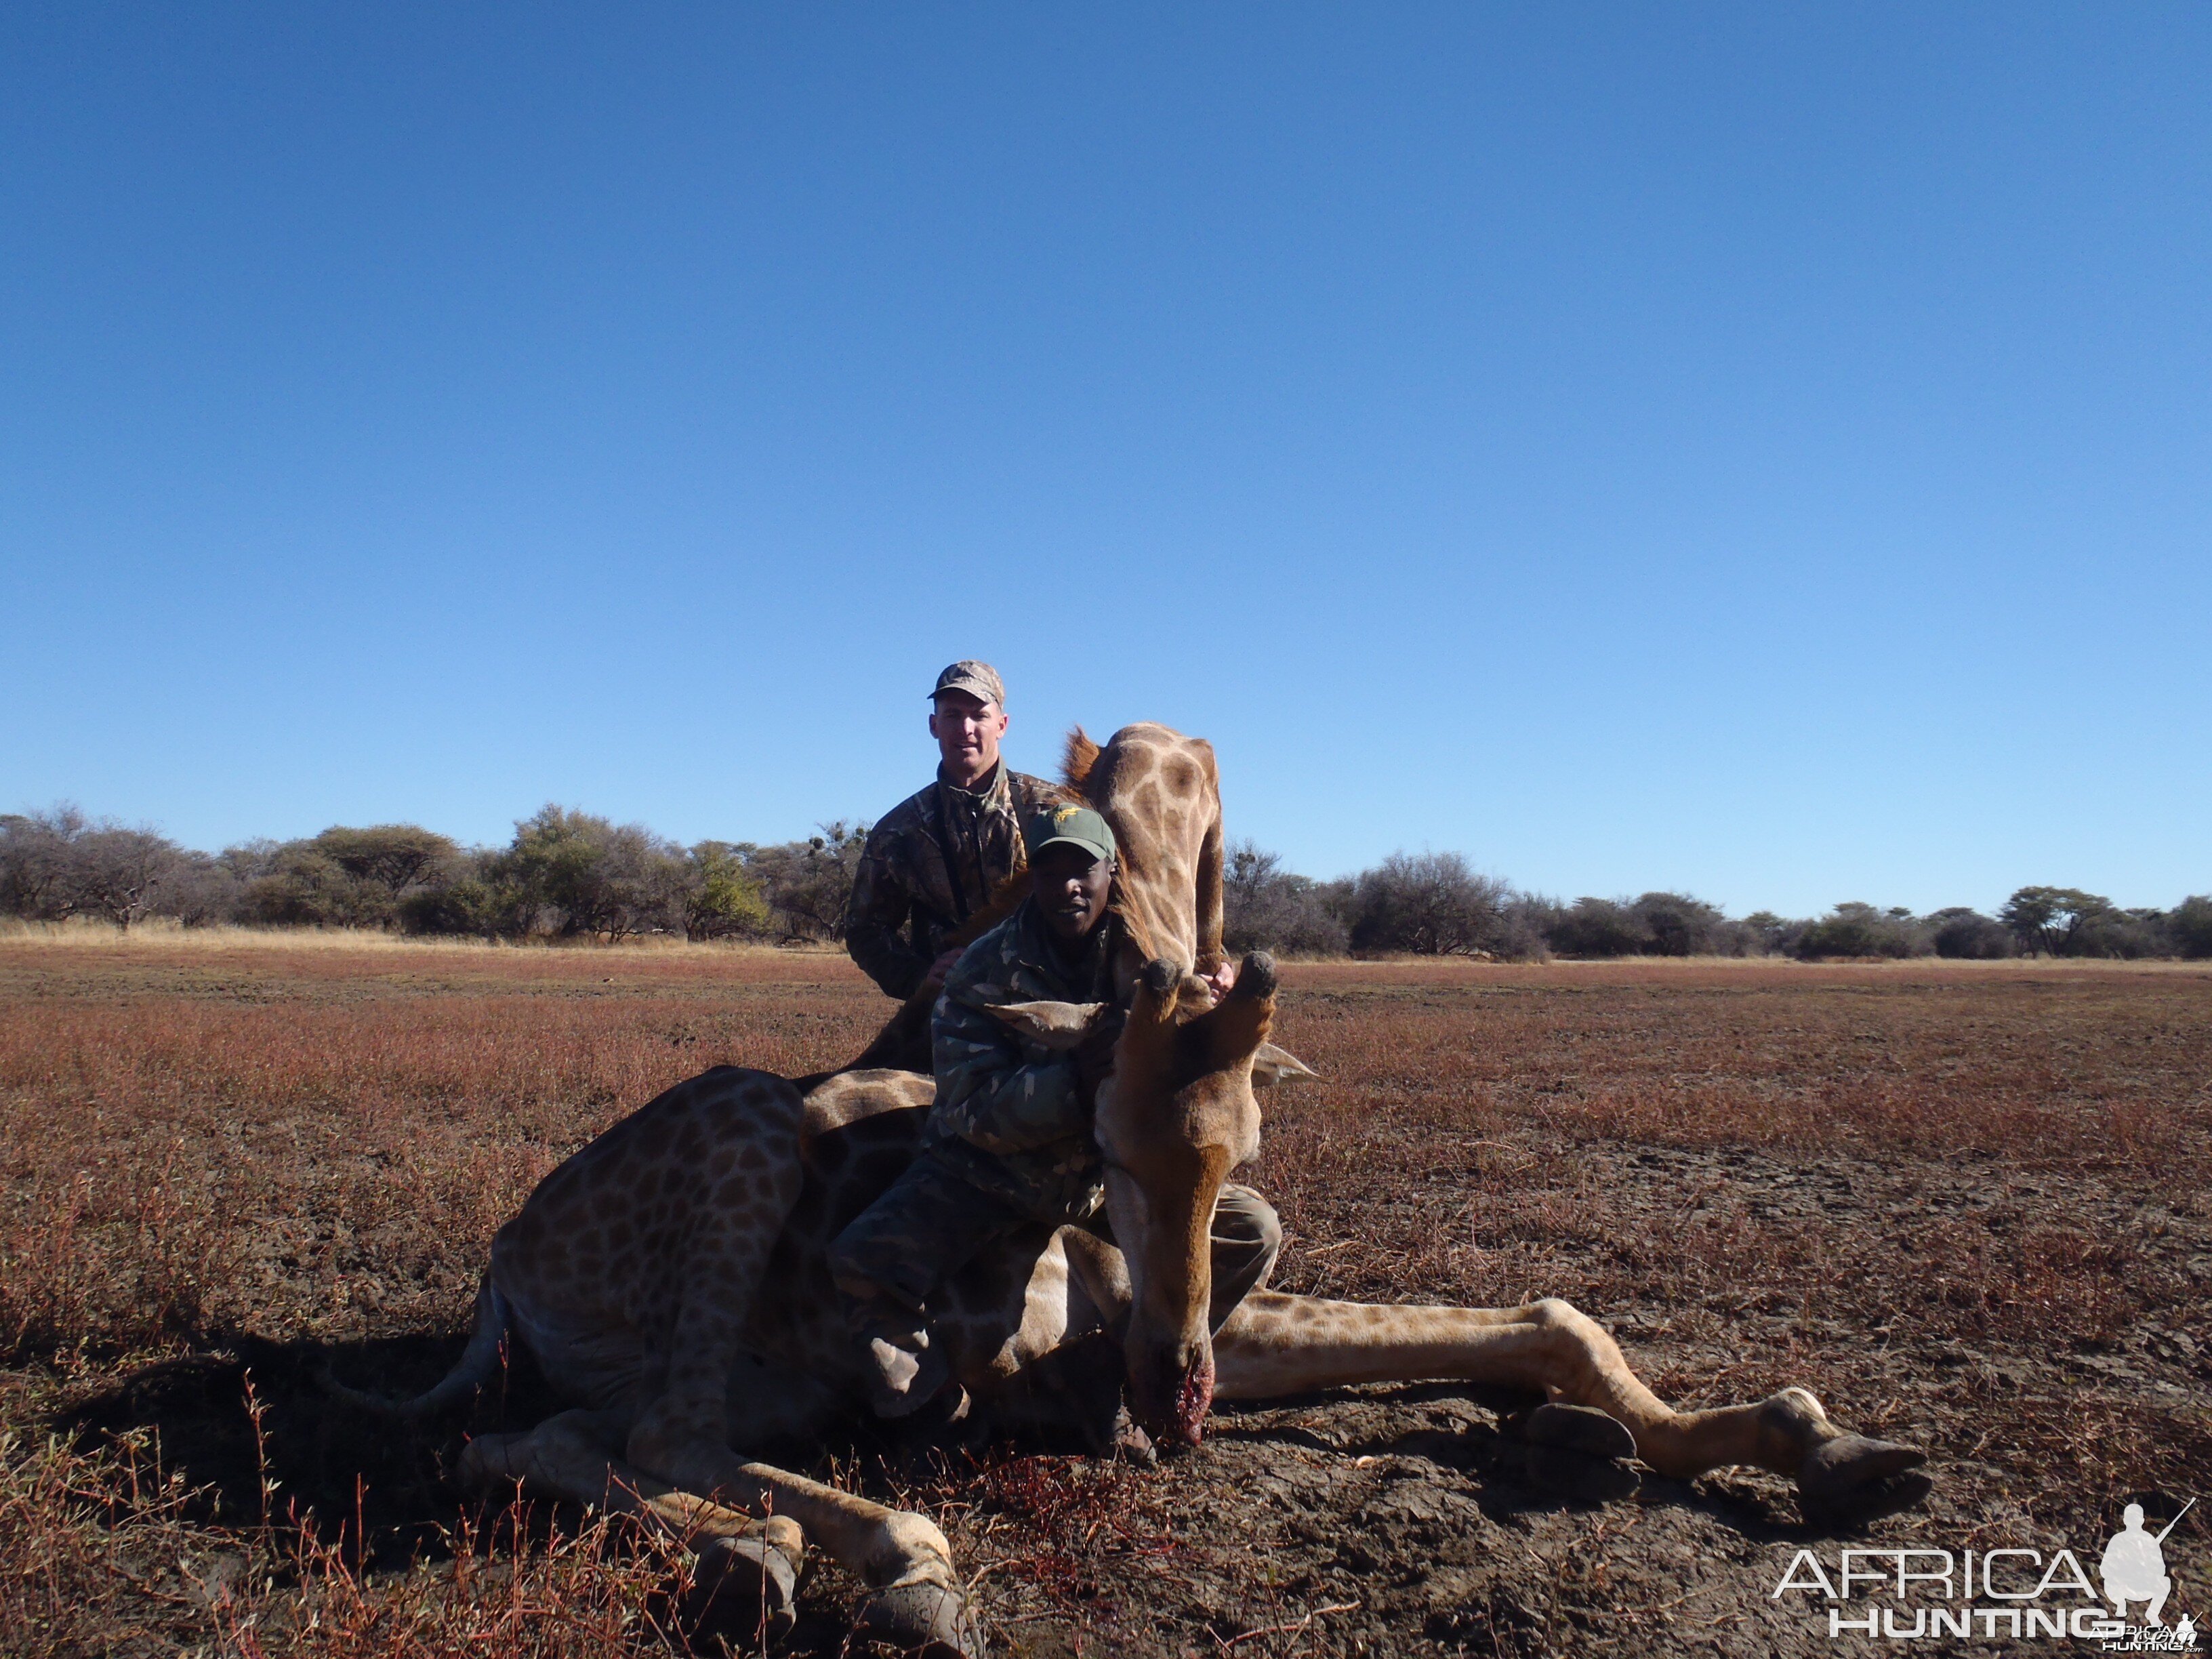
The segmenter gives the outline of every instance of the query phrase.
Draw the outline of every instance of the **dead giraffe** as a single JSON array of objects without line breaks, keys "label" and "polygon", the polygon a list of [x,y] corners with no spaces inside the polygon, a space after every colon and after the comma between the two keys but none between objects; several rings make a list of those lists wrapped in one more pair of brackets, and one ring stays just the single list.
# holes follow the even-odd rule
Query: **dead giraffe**
[{"label": "dead giraffe", "polygon": [[[864,1407],[863,1365],[838,1310],[824,1261],[829,1242],[904,1168],[934,1089],[927,1076],[883,1068],[799,1079],[720,1067],[665,1092],[550,1174],[495,1242],[468,1351],[444,1382],[404,1406],[350,1398],[415,1418],[465,1399],[495,1376],[507,1333],[529,1347],[551,1385],[579,1405],[525,1433],[481,1436],[463,1455],[462,1480],[621,1509],[696,1540],[766,1616],[787,1607],[805,1538],[866,1580],[861,1629],[927,1652],[973,1654],[980,1644],[945,1539],[933,1523],[747,1458],[737,1449],[807,1439]],[[1133,1408],[1158,1435],[1195,1443],[1212,1399],[1255,1399],[1355,1382],[1456,1379],[1522,1391],[1535,1405],[1516,1422],[1538,1464],[1636,1456],[1671,1476],[1747,1462],[1796,1476],[1808,1504],[1893,1499],[1918,1451],[1843,1432],[1802,1389],[1750,1405],[1676,1413],[1638,1382],[1604,1330],[1562,1301],[1498,1310],[1359,1305],[1257,1291],[1209,1339],[1207,1225],[1222,1179],[1258,1150],[1257,1087],[1305,1069],[1267,1042],[1277,994],[1272,960],[1248,956],[1234,990],[1218,1003],[1191,971],[1220,954],[1220,813],[1211,747],[1154,725],[1118,732],[1102,752],[1079,732],[1069,742],[1068,779],[1108,816],[1126,852],[1116,898],[1129,927],[1129,1017],[1096,1111],[1115,1249],[1077,1227],[1017,1234],[969,1266],[935,1299],[934,1321],[958,1376],[981,1408],[1012,1419],[1066,1407],[1095,1426],[1119,1401],[1079,1397],[1103,1369],[1083,1357],[1085,1344],[1118,1342]],[[998,1011],[1041,1047],[1073,1046],[1105,1005],[1022,1004]]]}]

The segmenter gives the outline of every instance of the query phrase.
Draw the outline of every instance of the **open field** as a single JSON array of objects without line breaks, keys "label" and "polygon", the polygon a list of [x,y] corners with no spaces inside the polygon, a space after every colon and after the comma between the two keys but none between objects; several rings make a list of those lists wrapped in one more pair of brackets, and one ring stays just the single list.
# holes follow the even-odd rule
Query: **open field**
[{"label": "open field", "polygon": [[[2071,1547],[2090,1565],[2133,1498],[2160,1524],[2190,1492],[2212,1497],[2212,970],[2201,966],[1686,963],[1292,965],[1278,1033],[1325,1081],[1277,1095],[1255,1183],[1279,1206],[1289,1235],[1279,1287],[1353,1297],[1493,1304],[1561,1294],[1610,1325],[1648,1381],[1679,1405],[1746,1399],[1802,1382],[1848,1426],[1929,1446],[1937,1488],[1927,1505],[1842,1540],[1803,1528],[1787,1482],[1746,1471],[1689,1484],[1646,1478],[1640,1498],[1595,1510],[1559,1507],[1506,1473],[1492,1413],[1446,1387],[1374,1390],[1217,1414],[1205,1449],[1151,1472],[1008,1452],[973,1468],[903,1461],[861,1433],[813,1469],[931,1509],[964,1555],[1001,1651],[1028,1654],[1838,1652],[1815,1601],[1767,1594],[1799,1547]],[[718,1062],[807,1071],[857,1050],[888,1006],[836,956],[711,948],[608,951],[21,935],[0,940],[0,1651],[574,1654],[659,1650],[663,1570],[565,1516],[469,1516],[440,1475],[459,1437],[415,1445],[321,1403],[310,1382],[319,1360],[395,1389],[431,1381],[453,1356],[491,1232],[569,1150],[668,1085]],[[2200,1503],[2166,1543],[2177,1612],[2212,1613],[2212,1528]],[[795,1651],[836,1653],[855,1585],[817,1565]],[[281,1524],[295,1502],[318,1517],[305,1537]],[[520,1374],[509,1418],[541,1408]]]}]

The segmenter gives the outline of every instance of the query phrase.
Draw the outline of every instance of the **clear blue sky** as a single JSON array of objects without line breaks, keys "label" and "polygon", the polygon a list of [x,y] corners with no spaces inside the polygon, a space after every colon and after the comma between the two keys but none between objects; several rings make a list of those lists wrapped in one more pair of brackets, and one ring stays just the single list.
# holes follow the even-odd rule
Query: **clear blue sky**
[{"label": "clear blue sky", "polygon": [[1428,847],[1556,895],[1686,888],[1735,909],[1980,903],[2042,881],[2163,905],[2212,880],[2212,7],[2118,6],[10,6],[0,31],[0,811],[65,799],[201,844],[402,818],[489,842],[550,799],[692,837],[784,839],[834,816],[873,817],[929,775],[922,694],[945,660],[981,655],[1007,675],[1016,764],[1045,770],[1066,726],[1158,718],[1218,743],[1231,826],[1321,876]]}]

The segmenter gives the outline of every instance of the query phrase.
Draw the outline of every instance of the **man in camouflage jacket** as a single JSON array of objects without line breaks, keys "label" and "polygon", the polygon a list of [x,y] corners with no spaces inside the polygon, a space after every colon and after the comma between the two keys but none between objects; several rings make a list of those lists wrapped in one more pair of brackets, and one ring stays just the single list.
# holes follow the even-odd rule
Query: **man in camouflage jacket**
[{"label": "man in camouflage jacket", "polygon": [[[1097,811],[1064,806],[1039,812],[1025,829],[1034,890],[1012,916],[969,946],[950,975],[932,1019],[936,1094],[915,1162],[833,1242],[829,1261],[848,1316],[873,1366],[875,1408],[885,1417],[905,1416],[939,1391],[950,1369],[927,1338],[928,1293],[993,1240],[1027,1223],[1085,1224],[1102,1231],[1103,1164],[1092,1135],[1092,1102],[1121,1027],[1118,1017],[1102,1020],[1072,1053],[1042,1049],[988,1011],[1021,1001],[1110,1002],[1121,925],[1107,907],[1114,868],[1113,832]],[[1212,1221],[1215,1324],[1264,1279],[1281,1244],[1273,1208],[1249,1188],[1224,1186]]]},{"label": "man in camouflage jacket", "polygon": [[942,979],[957,953],[945,951],[943,940],[989,900],[995,890],[1023,862],[1019,825],[1056,793],[1044,781],[1013,771],[1000,760],[1000,740],[1007,726],[1002,683],[988,664],[969,660],[951,664],[937,678],[929,725],[941,752],[938,779],[878,820],[866,841],[848,903],[844,935],[851,957],[889,995],[904,1001],[928,978]]}]

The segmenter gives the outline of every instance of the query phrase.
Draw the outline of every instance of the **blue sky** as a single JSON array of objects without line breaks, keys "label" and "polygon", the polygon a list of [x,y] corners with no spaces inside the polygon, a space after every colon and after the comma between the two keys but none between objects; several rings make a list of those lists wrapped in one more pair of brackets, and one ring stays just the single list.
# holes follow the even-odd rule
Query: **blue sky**
[{"label": "blue sky", "polygon": [[1321,876],[1428,847],[1555,895],[1687,889],[1735,909],[1996,902],[2019,884],[2053,881],[2161,905],[2212,881],[2212,8],[2164,7],[10,7],[0,26],[0,811],[65,799],[201,844],[400,818],[492,842],[548,799],[694,837],[779,839],[884,810],[929,775],[922,693],[946,659],[985,656],[1008,678],[1015,763],[1045,770],[1066,726],[1158,718],[1217,742],[1231,825]]}]

